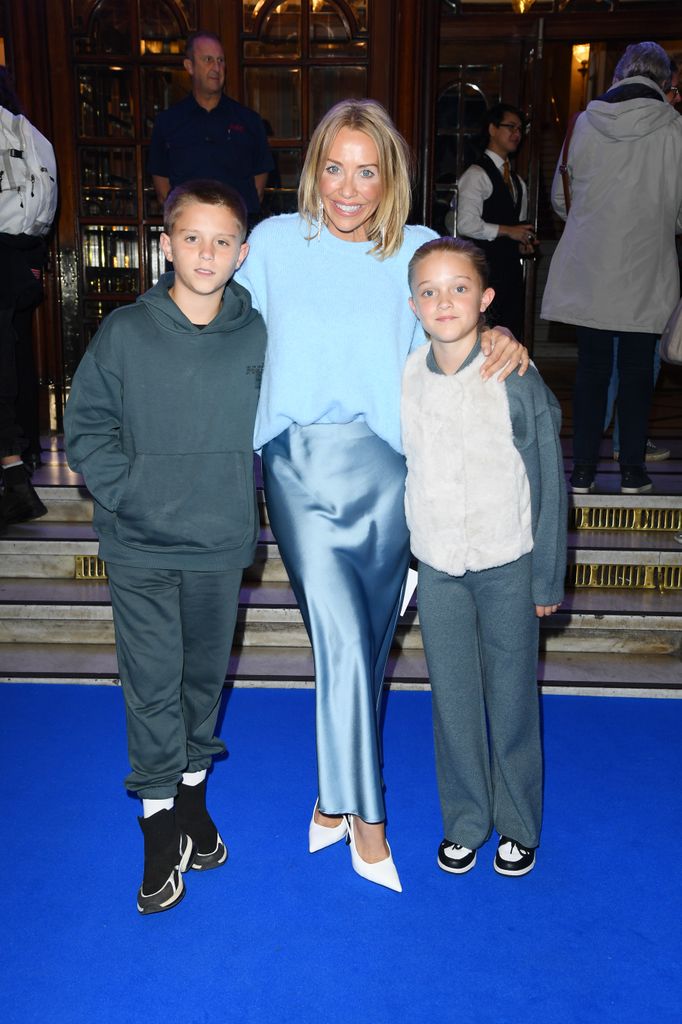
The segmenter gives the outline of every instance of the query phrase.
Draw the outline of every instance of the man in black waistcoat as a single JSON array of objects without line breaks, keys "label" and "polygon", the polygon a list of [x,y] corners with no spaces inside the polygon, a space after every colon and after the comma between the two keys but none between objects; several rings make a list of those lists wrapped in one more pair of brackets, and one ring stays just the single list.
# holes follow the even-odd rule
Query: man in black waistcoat
[{"label": "man in black waistcoat", "polygon": [[484,154],[464,172],[458,184],[457,235],[472,239],[485,253],[490,267],[490,285],[495,291],[495,298],[490,308],[490,322],[508,327],[521,340],[524,335],[524,298],[522,256],[531,255],[537,243],[532,225],[527,222],[527,195],[525,183],[510,167],[510,158],[519,147],[523,135],[524,115],[516,107],[502,103],[494,106],[487,113],[482,133],[487,142]]}]

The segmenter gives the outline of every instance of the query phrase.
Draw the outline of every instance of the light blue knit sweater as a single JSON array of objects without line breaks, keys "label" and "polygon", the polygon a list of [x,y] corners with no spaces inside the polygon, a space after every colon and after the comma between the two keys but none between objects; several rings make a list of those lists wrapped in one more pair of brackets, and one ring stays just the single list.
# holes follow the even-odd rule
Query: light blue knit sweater
[{"label": "light blue knit sweater", "polygon": [[372,243],[352,243],[337,238],[324,227],[320,238],[306,241],[306,226],[296,213],[268,219],[257,226],[249,238],[250,253],[235,279],[251,292],[254,306],[264,317],[269,337],[254,437],[256,450],[293,424],[342,423],[360,419],[398,451],[402,451],[400,437],[400,392],[402,371],[409,352],[425,341],[423,331],[408,306],[407,264],[417,247],[437,235],[425,226],[407,226],[401,251],[383,262],[368,254]]}]

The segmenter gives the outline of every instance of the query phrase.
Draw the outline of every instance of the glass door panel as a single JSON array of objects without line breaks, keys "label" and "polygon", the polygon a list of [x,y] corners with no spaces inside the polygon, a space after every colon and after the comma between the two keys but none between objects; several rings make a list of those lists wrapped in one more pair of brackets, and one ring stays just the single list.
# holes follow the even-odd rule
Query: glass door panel
[{"label": "glass door panel", "polygon": [[267,125],[269,131],[273,136],[285,139],[297,139],[301,137],[302,120],[301,115],[301,73],[299,68],[263,66],[245,68],[245,99],[246,105],[258,111]]},{"label": "glass door panel", "polygon": [[137,189],[136,156],[134,148],[84,147],[80,151],[80,178],[81,182],[80,203],[81,215],[86,218],[95,217],[126,217],[135,218],[137,214]]},{"label": "glass door panel", "polygon": [[132,53],[132,13],[130,0],[102,0],[94,5],[91,0],[72,0],[74,9],[73,20],[76,31],[74,35],[74,49],[77,54],[117,55],[128,56]]},{"label": "glass door panel", "polygon": [[145,67],[141,69],[141,93],[142,133],[145,138],[151,137],[154,122],[158,113],[184,98],[189,93],[188,76],[182,67],[176,66],[163,66]]},{"label": "glass door panel", "polygon": [[249,26],[246,31],[259,33],[256,39],[246,39],[244,46],[244,56],[248,58],[257,57],[286,57],[293,59],[301,56],[301,6],[299,0],[287,0],[274,6],[270,4],[244,4],[244,17]]},{"label": "glass door panel", "polygon": [[354,98],[364,98],[367,94],[367,67],[331,66],[310,68],[310,100],[311,122],[313,127],[331,107],[341,99]]},{"label": "glass door panel", "polygon": [[134,123],[131,72],[112,68],[105,69],[80,67],[78,71],[79,109],[79,135],[83,137],[134,137]]},{"label": "glass door panel", "polygon": [[367,38],[353,38],[351,27],[339,4],[320,0],[312,0],[309,31],[310,35],[310,53],[312,57],[355,57],[367,54],[368,44]]},{"label": "glass door panel", "polygon": [[132,226],[88,225],[82,230],[82,253],[85,291],[89,294],[95,293],[110,296],[118,294],[136,296],[139,291],[139,262],[138,229]]}]

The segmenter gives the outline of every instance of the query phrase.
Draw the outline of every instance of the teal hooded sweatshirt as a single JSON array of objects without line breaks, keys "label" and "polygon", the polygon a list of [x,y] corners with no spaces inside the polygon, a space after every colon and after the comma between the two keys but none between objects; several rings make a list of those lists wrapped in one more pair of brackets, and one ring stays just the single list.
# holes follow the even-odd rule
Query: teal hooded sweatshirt
[{"label": "teal hooded sweatshirt", "polygon": [[100,556],[106,561],[140,567],[212,571],[247,567],[253,559],[259,526],[253,472],[253,431],[266,343],[265,325],[259,313],[252,308],[249,291],[232,281],[226,287],[221,308],[214,320],[202,328],[192,324],[168,295],[174,274],[167,273],[133,305],[116,310],[104,320],[77,369],[65,413],[65,437],[69,466],[82,474],[95,503],[93,524],[100,541]]}]

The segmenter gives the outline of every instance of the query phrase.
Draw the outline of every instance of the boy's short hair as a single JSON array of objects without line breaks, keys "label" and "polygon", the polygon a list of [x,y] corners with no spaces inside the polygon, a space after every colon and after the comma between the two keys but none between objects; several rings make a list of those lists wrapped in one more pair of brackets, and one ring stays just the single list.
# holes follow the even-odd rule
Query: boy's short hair
[{"label": "boy's short hair", "polygon": [[472,264],[479,278],[483,291],[489,286],[489,266],[484,252],[472,242],[465,239],[448,236],[444,236],[424,243],[415,251],[408,265],[408,282],[411,290],[415,272],[419,264],[430,255],[438,253],[449,254],[455,254],[465,256]]},{"label": "boy's short hair", "polygon": [[243,198],[235,189],[216,180],[206,179],[194,179],[177,186],[168,194],[164,204],[164,232],[170,235],[181,210],[190,203],[194,202],[227,208],[233,215],[241,228],[241,243],[246,239],[248,216]]}]

